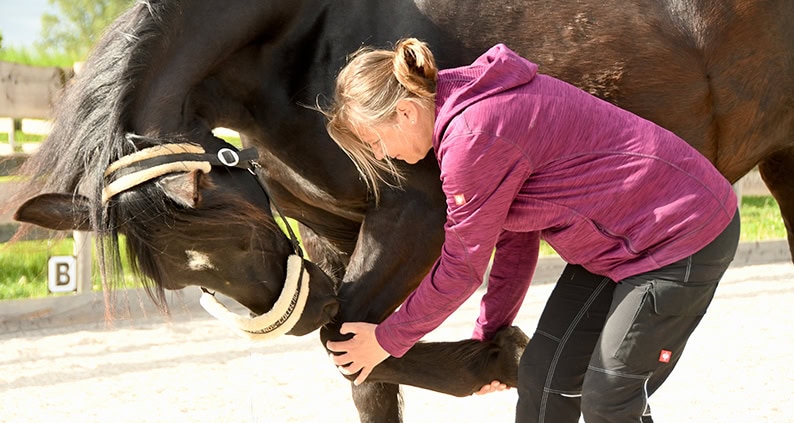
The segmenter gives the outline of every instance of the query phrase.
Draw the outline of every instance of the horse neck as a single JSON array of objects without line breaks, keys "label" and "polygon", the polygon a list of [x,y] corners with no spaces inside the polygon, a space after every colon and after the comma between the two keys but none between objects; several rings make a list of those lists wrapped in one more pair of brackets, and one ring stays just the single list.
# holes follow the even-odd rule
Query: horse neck
[{"label": "horse neck", "polygon": [[179,13],[172,13],[164,17],[154,16],[155,20],[166,19],[158,24],[161,32],[157,38],[162,41],[153,44],[144,63],[133,64],[145,67],[146,73],[139,76],[129,108],[132,112],[130,122],[134,132],[150,136],[178,132],[184,132],[184,128],[194,125],[192,110],[189,110],[191,93],[201,82],[218,70],[227,59],[254,41],[261,42],[262,37],[278,38],[286,31],[301,9],[302,2],[293,0],[269,1],[266,7],[255,1],[236,2],[234,7],[208,7],[202,2],[184,2]]}]

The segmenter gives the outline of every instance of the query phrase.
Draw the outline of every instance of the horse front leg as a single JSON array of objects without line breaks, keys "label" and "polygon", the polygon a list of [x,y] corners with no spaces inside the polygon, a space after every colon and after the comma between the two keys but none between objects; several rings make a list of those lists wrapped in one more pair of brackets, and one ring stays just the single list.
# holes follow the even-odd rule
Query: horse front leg
[{"label": "horse front leg", "polygon": [[529,339],[518,327],[507,327],[500,330],[492,340],[486,341],[467,340],[455,342],[446,342],[418,343],[401,358],[391,357],[375,367],[367,380],[375,382],[384,381],[427,389],[460,397],[471,395],[493,380],[498,380],[511,387],[517,386],[518,364]]},{"label": "horse front leg", "polygon": [[[340,311],[333,322],[320,330],[320,337],[324,347],[329,340],[337,341],[350,338],[338,332],[344,322],[362,322],[379,323],[395,310],[416,287],[438,256],[443,239],[444,204],[442,197],[422,194],[406,186],[406,191],[391,191],[385,194],[379,207],[372,207],[366,215],[357,234],[355,246],[351,252],[339,292]],[[377,382],[371,381],[353,388],[353,397],[362,422],[402,422],[402,402],[399,385],[391,382],[389,377]],[[432,367],[437,361],[422,363],[417,359],[418,371]],[[437,186],[427,191],[441,191]]]},{"label": "horse front leg", "polygon": [[[402,423],[402,409],[403,403],[399,385],[391,382],[385,378],[379,382],[369,381],[357,386],[352,383],[353,378],[346,376],[351,382],[352,398],[358,413],[361,423]],[[320,338],[324,348],[327,340],[338,340],[346,338],[339,334],[340,325],[332,324],[320,329]]]},{"label": "horse front leg", "polygon": [[778,203],[787,233],[787,238],[793,261],[794,259],[794,176],[792,176],[791,169],[794,168],[794,147],[791,147],[777,152],[762,161],[759,165],[759,169],[761,176],[771,193]]},{"label": "horse front leg", "polygon": [[362,423],[402,423],[402,396],[399,385],[388,383],[367,382],[357,386],[352,384],[352,397]]}]

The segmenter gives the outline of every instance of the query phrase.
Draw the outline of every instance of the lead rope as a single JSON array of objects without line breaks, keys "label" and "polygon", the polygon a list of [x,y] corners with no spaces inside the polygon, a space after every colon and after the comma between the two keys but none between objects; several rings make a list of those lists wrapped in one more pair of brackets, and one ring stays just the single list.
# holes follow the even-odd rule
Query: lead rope
[{"label": "lead rope", "polygon": [[269,200],[271,205],[276,211],[278,215],[282,220],[289,236],[295,254],[303,259],[303,253],[300,244],[285,215],[277,204],[273,201],[270,192],[261,178],[256,171],[257,169],[261,169],[261,165],[255,161],[250,160],[248,170],[255,178],[257,182]]}]

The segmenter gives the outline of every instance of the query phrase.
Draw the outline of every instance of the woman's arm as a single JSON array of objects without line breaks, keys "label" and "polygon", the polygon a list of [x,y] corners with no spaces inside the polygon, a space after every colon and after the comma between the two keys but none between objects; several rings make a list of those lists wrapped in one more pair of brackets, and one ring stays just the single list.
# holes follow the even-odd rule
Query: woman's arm
[{"label": "woman's arm", "polygon": [[531,281],[538,261],[540,238],[539,232],[514,232],[504,231],[500,237],[496,247],[493,264],[487,280],[487,290],[481,302],[480,316],[477,320],[473,335],[474,339],[482,340],[491,339],[499,329],[512,323],[518,313]]},{"label": "woman's arm", "polygon": [[[440,257],[431,271],[399,309],[378,326],[375,332],[379,344],[392,355],[400,357],[421,338],[439,325],[479,288],[492,253],[503,230],[504,223],[515,198],[530,174],[530,167],[522,152],[511,143],[500,138],[481,133],[467,134],[446,138],[444,142],[451,146],[443,152],[440,162],[443,189],[447,198],[447,221],[445,225],[445,240]],[[509,251],[519,247],[506,240],[505,246]],[[527,249],[535,248],[532,239],[528,239]],[[526,288],[517,288],[525,292]]]}]

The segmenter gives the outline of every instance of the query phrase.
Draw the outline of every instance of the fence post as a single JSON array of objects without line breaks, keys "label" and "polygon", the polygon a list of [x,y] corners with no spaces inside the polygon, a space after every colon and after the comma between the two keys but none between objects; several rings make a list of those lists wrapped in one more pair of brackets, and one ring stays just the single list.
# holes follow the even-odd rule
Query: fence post
[{"label": "fence post", "polygon": [[15,148],[16,138],[15,140],[16,121],[15,119],[11,119],[11,125],[10,130],[8,134],[8,142],[12,152],[13,152]]},{"label": "fence post", "polygon": [[76,264],[77,294],[84,294],[92,292],[92,236],[91,232],[77,231],[73,231],[74,247],[74,254],[76,257]]}]

